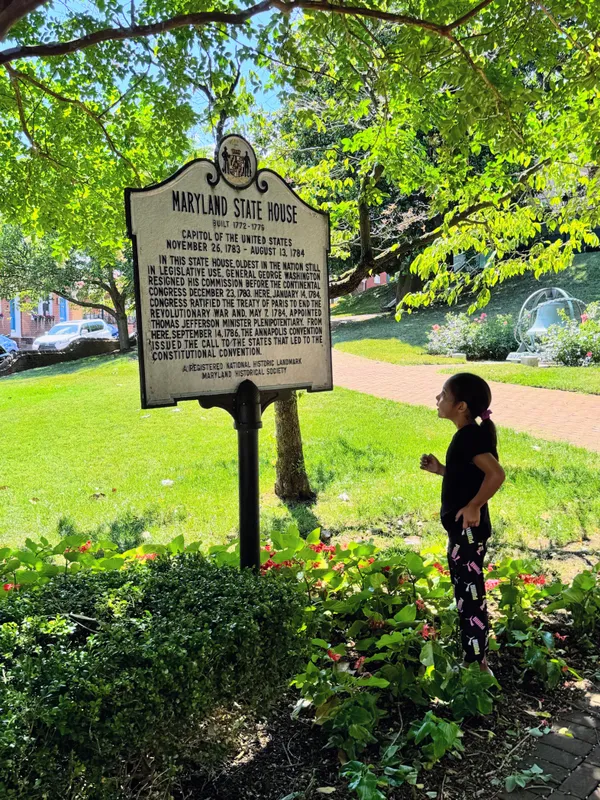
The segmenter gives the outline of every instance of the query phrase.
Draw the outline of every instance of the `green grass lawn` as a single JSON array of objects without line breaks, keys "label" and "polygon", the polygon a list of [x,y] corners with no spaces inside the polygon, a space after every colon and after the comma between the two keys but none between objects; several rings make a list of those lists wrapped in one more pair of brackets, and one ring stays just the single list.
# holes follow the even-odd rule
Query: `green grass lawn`
[{"label": "green grass lawn", "polygon": [[[138,369],[134,357],[103,357],[58,367],[42,369],[0,380],[0,421],[4,444],[0,471],[0,543],[21,544],[27,536],[56,538],[59,518],[70,517],[80,531],[95,535],[113,530],[149,530],[155,540],[165,541],[180,532],[208,543],[219,542],[235,532],[237,521],[237,478],[236,435],[225,412],[203,410],[195,402],[182,403],[177,409],[139,410]],[[423,544],[443,541],[438,520],[439,479],[418,471],[418,456],[424,451],[444,455],[452,430],[431,411],[339,389],[331,393],[300,396],[300,409],[307,467],[319,499],[312,508],[288,509],[273,495],[275,449],[273,411],[267,410],[261,438],[262,524],[265,532],[295,516],[305,532],[320,524],[336,533],[362,535],[369,529],[377,532],[381,541],[393,544],[407,534],[423,536]],[[600,525],[600,456],[565,444],[543,442],[506,430],[501,432],[501,455],[508,472],[507,486],[493,504],[498,543],[548,546],[595,535]]]},{"label": "green grass lawn", "polygon": [[337,349],[375,360],[379,359],[382,348],[385,348],[385,358],[380,359],[390,363],[409,365],[430,364],[465,363],[464,360],[445,357],[428,355],[422,348],[394,338],[388,339],[369,339],[359,342],[348,341],[337,344]]},{"label": "green grass lawn", "polygon": [[[474,372],[488,380],[506,383],[563,390],[588,394],[595,394],[600,395],[600,367],[550,367],[536,368],[523,366],[519,364],[502,363],[494,364],[478,364],[470,362],[468,367],[470,372]],[[443,370],[445,374],[453,371]]]},{"label": "green grass lawn", "polygon": [[356,295],[347,295],[338,299],[331,311],[332,316],[338,317],[342,316],[357,315],[379,313],[385,305],[395,298],[395,283],[391,283],[378,286]]},{"label": "green grass lawn", "polygon": [[[443,324],[445,315],[450,312],[466,312],[471,301],[466,300],[452,307],[440,306],[418,310],[410,314],[404,314],[400,321],[396,322],[393,315],[385,315],[376,319],[342,324],[332,331],[333,345],[354,354],[374,359],[396,363],[436,363],[425,360],[425,349],[428,334],[433,324]],[[503,283],[492,290],[492,299],[484,311],[490,315],[511,313],[516,318],[525,299],[536,290],[548,286],[559,286],[586,302],[600,299],[600,253],[578,254],[572,267],[561,273],[542,276],[538,281],[530,274]],[[342,298],[348,302],[340,309],[341,301],[336,306],[336,313],[370,313],[379,309],[384,299],[384,290],[391,291],[391,286],[384,286],[353,297]],[[410,345],[415,349],[403,351],[401,345]],[[378,309],[370,308],[374,303],[379,303]],[[406,359],[401,356],[406,353]]]}]

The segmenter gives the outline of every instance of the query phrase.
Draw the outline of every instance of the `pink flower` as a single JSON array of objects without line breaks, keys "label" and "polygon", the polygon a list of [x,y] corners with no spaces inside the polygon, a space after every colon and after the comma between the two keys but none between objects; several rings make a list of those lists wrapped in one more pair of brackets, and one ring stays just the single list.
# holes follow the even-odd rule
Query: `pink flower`
[{"label": "pink flower", "polygon": [[93,541],[89,540],[88,541],[79,547],[79,552],[84,553],[88,551],[92,546],[92,542]]},{"label": "pink flower", "polygon": [[76,287],[79,288],[83,288],[85,284],[84,281],[77,281],[75,284]]},{"label": "pink flower", "polygon": [[490,591],[496,588],[500,584],[500,580],[496,579],[490,579],[485,582],[485,587],[486,591]]},{"label": "pink flower", "polygon": [[345,566],[344,562],[339,562],[333,566],[333,570],[339,572],[343,572],[345,568]]},{"label": "pink flower", "polygon": [[435,324],[432,326],[432,330],[437,331],[440,329],[440,325],[439,324]]},{"label": "pink flower", "polygon": [[362,667],[366,659],[366,657],[364,656],[360,656],[357,660],[354,665],[354,669],[357,671],[361,670]]},{"label": "pink flower", "polygon": [[330,648],[327,652],[329,656],[334,662],[338,662],[341,658],[341,655],[334,653]]},{"label": "pink flower", "polygon": [[503,322],[504,327],[505,325],[506,327],[508,323],[505,319]]},{"label": "pink flower", "polygon": [[431,638],[435,638],[437,634],[435,628],[427,623],[425,623],[421,631],[422,636],[426,639]]},{"label": "pink flower", "polygon": [[586,322],[589,320],[589,316],[587,313],[583,313],[581,316],[581,323]]},{"label": "pink flower", "polygon": [[567,636],[566,635],[562,635],[558,633],[555,633],[554,635],[557,640],[563,642],[567,640]]},{"label": "pink flower", "polygon": [[480,319],[483,320],[487,319],[487,315],[486,313],[482,313],[480,316]]},{"label": "pink flower", "polygon": [[138,560],[144,561],[153,560],[157,558],[157,553],[148,553],[146,554],[139,554],[134,557]]},{"label": "pink flower", "polygon": [[423,610],[425,609],[425,604],[423,600],[419,598],[415,601],[415,603],[418,609],[422,611]]},{"label": "pink flower", "polygon": [[588,358],[592,358],[593,357],[593,353],[591,351],[586,354],[587,359]]}]

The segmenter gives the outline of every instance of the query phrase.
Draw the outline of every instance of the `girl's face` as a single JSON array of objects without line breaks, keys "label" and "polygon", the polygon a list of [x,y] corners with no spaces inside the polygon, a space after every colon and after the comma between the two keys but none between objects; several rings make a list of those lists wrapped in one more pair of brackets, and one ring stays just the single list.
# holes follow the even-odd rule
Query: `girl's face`
[{"label": "girl's face", "polygon": [[438,417],[442,419],[448,419],[455,422],[459,420],[464,413],[463,406],[466,405],[462,402],[457,402],[455,398],[452,394],[446,382],[439,393],[436,398]]}]

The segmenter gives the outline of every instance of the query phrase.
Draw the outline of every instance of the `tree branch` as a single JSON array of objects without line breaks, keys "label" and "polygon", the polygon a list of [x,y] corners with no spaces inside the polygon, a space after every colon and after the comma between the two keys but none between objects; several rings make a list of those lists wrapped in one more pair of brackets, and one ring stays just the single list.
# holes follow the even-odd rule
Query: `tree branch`
[{"label": "tree branch", "polygon": [[[9,73],[12,82],[17,88],[19,80],[27,82],[33,85],[39,89],[44,93],[60,101],[77,107],[93,120],[96,125],[100,128],[113,154],[125,162],[135,175],[139,186],[143,185],[142,179],[137,169],[128,157],[119,150],[106,128],[100,117],[89,108],[80,100],[67,97],[58,93],[37,79],[27,74],[14,69],[10,64],[5,64],[5,68]],[[22,104],[19,107],[21,117]],[[32,147],[36,147],[31,139]]]},{"label": "tree branch", "polygon": [[[19,59],[67,55],[107,41],[120,41],[148,37],[184,27],[199,27],[214,23],[232,26],[241,26],[258,14],[275,9],[287,15],[298,9],[309,11],[319,11],[348,16],[365,17],[430,31],[444,38],[448,38],[454,30],[470,21],[494,0],[483,0],[469,12],[456,20],[447,24],[441,24],[416,17],[360,6],[337,5],[325,0],[263,0],[255,5],[240,11],[229,13],[221,11],[200,12],[178,15],[167,19],[145,24],[119,28],[105,28],[66,42],[52,42],[35,45],[21,45],[9,48],[0,53],[0,65]],[[0,14],[0,37],[4,29],[6,33],[14,22],[42,4],[39,0],[12,0],[9,9],[15,5],[12,24],[10,14],[4,26]],[[20,12],[15,9],[20,3],[24,3],[25,10]]]},{"label": "tree branch", "polygon": [[[430,245],[441,237],[445,220],[440,220],[439,224],[431,231],[415,239],[411,239],[387,249],[368,262],[361,259],[358,264],[335,281],[329,283],[329,295],[331,299],[345,295],[355,290],[364,278],[371,274],[380,274],[393,268],[400,258]],[[481,201],[453,214],[445,223],[448,227],[455,226],[478,212],[489,208],[498,207],[512,198],[520,191],[525,188],[527,179],[552,161],[548,158],[535,164],[521,172],[514,186],[497,200]]]},{"label": "tree branch", "polygon": [[79,300],[63,291],[54,290],[53,293],[76,305],[83,307],[99,309],[111,314],[113,317],[115,314],[115,310],[101,303],[97,303]]}]

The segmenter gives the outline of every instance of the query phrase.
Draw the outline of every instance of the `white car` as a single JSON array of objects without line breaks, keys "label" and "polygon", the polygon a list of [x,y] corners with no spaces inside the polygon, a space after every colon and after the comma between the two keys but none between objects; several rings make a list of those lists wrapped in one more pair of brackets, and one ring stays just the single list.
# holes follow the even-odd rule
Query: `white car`
[{"label": "white car", "polygon": [[78,339],[114,339],[111,328],[103,319],[89,319],[87,320],[77,320],[66,322],[62,322],[54,326],[44,335],[35,339],[32,346],[34,350],[46,351],[51,350],[62,350]]}]

